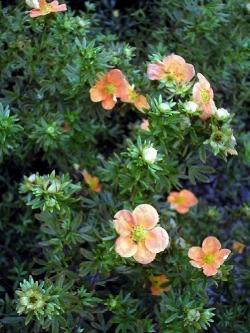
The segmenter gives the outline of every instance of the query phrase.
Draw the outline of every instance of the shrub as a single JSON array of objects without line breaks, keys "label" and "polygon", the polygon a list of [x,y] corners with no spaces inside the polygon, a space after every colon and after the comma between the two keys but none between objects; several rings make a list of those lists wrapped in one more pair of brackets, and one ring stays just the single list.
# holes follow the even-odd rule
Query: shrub
[{"label": "shrub", "polygon": [[[231,246],[232,236],[237,230],[220,235],[217,226],[222,223],[222,213],[214,207],[207,206],[205,198],[198,194],[201,183],[208,183],[215,170],[213,156],[217,156],[217,162],[224,165],[227,158],[236,154],[236,142],[231,125],[233,117],[213,102],[213,94],[208,81],[200,75],[196,79],[193,67],[177,56],[163,60],[161,52],[151,53],[149,63],[146,58],[136,59],[136,54],[143,54],[141,50],[119,41],[115,35],[103,32],[89,2],[86,12],[74,16],[70,10],[33,19],[26,14],[23,6],[1,9],[0,62],[1,73],[0,114],[0,194],[1,261],[3,276],[0,287],[1,309],[0,326],[6,332],[131,332],[200,332],[207,329],[213,322],[215,314],[222,317],[219,327],[223,330],[229,326],[230,318],[238,318],[235,324],[236,329],[244,328],[241,321],[248,308],[244,302],[224,313],[215,308],[216,298],[225,288],[233,288],[232,266],[224,263],[231,250],[222,249],[218,239],[209,235],[219,236],[224,246]],[[235,217],[249,218],[249,207],[245,205],[228,215],[230,227]],[[238,293],[233,289],[230,296],[231,303]],[[244,272],[239,281],[247,280],[248,273]],[[247,148],[240,155],[246,162]],[[162,77],[155,79],[149,68]],[[245,227],[241,225],[240,236],[245,234]]]}]

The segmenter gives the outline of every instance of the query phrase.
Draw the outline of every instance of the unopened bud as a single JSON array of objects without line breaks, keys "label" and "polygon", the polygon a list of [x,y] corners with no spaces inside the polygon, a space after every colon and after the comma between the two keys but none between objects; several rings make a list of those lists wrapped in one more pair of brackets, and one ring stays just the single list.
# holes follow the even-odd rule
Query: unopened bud
[{"label": "unopened bud", "polygon": [[32,174],[28,177],[28,181],[32,183],[35,182],[36,178],[36,174]]},{"label": "unopened bud", "polygon": [[164,102],[159,105],[159,109],[164,112],[165,111],[170,111],[171,109],[171,107],[169,103],[168,102]]},{"label": "unopened bud", "polygon": [[191,114],[196,112],[197,111],[199,107],[196,103],[192,101],[187,101],[189,102],[186,102],[184,106],[187,112]]},{"label": "unopened bud", "polygon": [[226,109],[222,108],[218,108],[220,109],[216,109],[214,115],[215,113],[216,118],[220,120],[225,120],[229,118],[230,116],[229,112]]},{"label": "unopened bud", "polygon": [[147,147],[149,148],[144,148],[143,153],[143,157],[144,161],[150,164],[153,164],[155,161],[157,157],[157,151],[156,149],[152,147]]},{"label": "unopened bud", "polygon": [[25,1],[28,6],[34,9],[38,9],[40,8],[39,1],[40,0],[27,0]]}]

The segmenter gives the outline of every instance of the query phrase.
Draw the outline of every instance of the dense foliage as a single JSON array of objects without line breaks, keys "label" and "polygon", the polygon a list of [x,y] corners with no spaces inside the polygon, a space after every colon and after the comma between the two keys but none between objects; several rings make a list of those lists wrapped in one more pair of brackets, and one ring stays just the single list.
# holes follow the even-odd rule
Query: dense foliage
[{"label": "dense foliage", "polygon": [[[56,332],[127,332],[198,333],[207,330],[214,333],[249,332],[249,260],[247,244],[249,240],[250,202],[249,168],[250,164],[250,142],[247,107],[249,95],[249,8],[245,1],[181,1],[156,0],[152,1],[139,1],[135,7],[119,9],[114,1],[86,2],[83,11],[58,13],[32,18],[25,12],[27,8],[22,0],[17,6],[0,7],[0,209],[0,265],[0,330],[7,333]],[[120,256],[116,244],[118,228],[113,221],[115,214],[122,209],[132,211],[141,204],[149,204],[156,208],[160,218],[160,225],[168,232],[170,243],[165,251],[159,250],[155,260],[145,265],[133,259]],[[215,102],[218,109],[226,107],[230,112],[217,111],[207,120],[200,119],[201,111],[191,104],[196,77],[182,85],[170,80],[148,80],[147,64],[156,64],[165,56],[172,53],[182,56],[209,80],[214,90]],[[135,90],[146,97],[150,107],[141,108],[132,100],[120,99],[112,111],[103,110],[101,103],[94,103],[90,91],[111,68],[119,68]],[[208,277],[199,269],[190,265],[189,248],[200,246],[206,236],[216,236],[224,247],[233,251],[225,263],[221,262],[215,275]],[[184,188],[192,191],[198,199],[186,214],[180,213],[181,206],[170,204],[169,194]],[[137,242],[146,230],[140,230],[131,237]]]}]

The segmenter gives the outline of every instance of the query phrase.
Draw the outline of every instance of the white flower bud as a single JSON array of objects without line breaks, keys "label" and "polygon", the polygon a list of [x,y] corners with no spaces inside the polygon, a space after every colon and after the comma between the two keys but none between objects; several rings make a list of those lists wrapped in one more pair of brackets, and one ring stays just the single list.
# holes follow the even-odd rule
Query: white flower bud
[{"label": "white flower bud", "polygon": [[159,109],[164,112],[165,111],[170,111],[171,109],[171,107],[169,103],[168,102],[164,102],[159,105]]},{"label": "white flower bud", "polygon": [[189,102],[186,102],[184,106],[187,112],[189,113],[193,113],[197,111],[199,107],[196,103],[192,101],[187,101]]},{"label": "white flower bud", "polygon": [[28,181],[32,183],[35,182],[36,178],[36,174],[32,174],[28,177]]},{"label": "white flower bud", "polygon": [[49,187],[47,188],[47,192],[53,194],[59,191],[60,189],[60,183],[57,181],[53,181]]},{"label": "white flower bud", "polygon": [[155,161],[157,157],[157,151],[156,149],[152,147],[147,147],[149,148],[144,148],[143,151],[143,157],[144,161],[150,164],[153,164]]},{"label": "white flower bud", "polygon": [[112,12],[114,18],[118,18],[120,15],[119,10],[115,9],[117,10],[113,10],[113,14]]},{"label": "white flower bud", "polygon": [[221,120],[225,120],[229,118],[230,116],[229,112],[225,109],[224,108],[220,108],[215,110],[215,115],[217,119]]},{"label": "white flower bud", "polygon": [[38,9],[40,8],[39,1],[40,0],[25,0],[26,4],[30,7],[34,9]]},{"label": "white flower bud", "polygon": [[236,143],[236,139],[234,135],[232,133],[231,137],[231,141],[233,145],[236,145],[237,141]]}]

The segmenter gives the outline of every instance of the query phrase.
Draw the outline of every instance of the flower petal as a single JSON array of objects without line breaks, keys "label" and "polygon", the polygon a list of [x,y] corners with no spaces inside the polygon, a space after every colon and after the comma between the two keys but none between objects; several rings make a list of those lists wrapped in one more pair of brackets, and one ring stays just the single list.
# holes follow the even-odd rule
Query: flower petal
[{"label": "flower petal", "polygon": [[191,64],[186,64],[186,81],[192,81],[190,80],[194,77],[195,73],[195,69],[193,65]]},{"label": "flower petal", "polygon": [[162,64],[158,63],[160,64],[149,64],[147,70],[147,75],[150,81],[151,80],[160,80],[164,74],[164,72]]},{"label": "flower petal", "polygon": [[180,196],[184,197],[185,199],[185,205],[190,207],[196,205],[198,203],[198,199],[196,197],[191,191],[187,190],[186,191],[185,189],[180,192]]},{"label": "flower petal", "polygon": [[177,198],[178,198],[179,194],[179,192],[174,191],[170,193],[167,198],[167,202],[170,203],[175,203]]},{"label": "flower petal", "polygon": [[130,257],[134,255],[137,251],[137,245],[129,236],[123,237],[122,236],[118,238],[117,239],[115,243],[115,251],[122,257]]},{"label": "flower petal", "polygon": [[97,85],[93,87],[90,90],[90,98],[92,102],[99,102],[101,101],[106,97],[105,94],[103,94],[102,90]]},{"label": "flower petal", "polygon": [[204,254],[201,247],[194,246],[196,247],[191,247],[188,252],[188,257],[193,260],[195,261],[199,261],[203,259]]},{"label": "flower petal", "polygon": [[141,242],[137,244],[137,250],[133,257],[138,262],[142,264],[146,264],[150,263],[155,259],[156,255],[156,254],[149,251],[148,250],[145,245],[144,242]]},{"label": "flower petal", "polygon": [[46,15],[47,13],[42,12],[40,9],[31,9],[33,10],[29,11],[29,15],[32,19],[33,18]]},{"label": "flower petal", "polygon": [[198,268],[202,268],[202,263],[198,261],[192,260],[190,261],[189,261],[192,266]]},{"label": "flower petal", "polygon": [[206,254],[214,253],[220,250],[221,248],[221,244],[217,238],[212,236],[209,236],[203,240],[202,247],[203,252]]},{"label": "flower petal", "polygon": [[187,205],[182,205],[175,204],[171,205],[179,214],[184,214],[188,212],[189,211],[189,207],[185,206]]},{"label": "flower petal", "polygon": [[164,294],[164,289],[160,287],[151,286],[150,289],[152,295],[155,296],[160,296],[163,292]]},{"label": "flower petal", "polygon": [[199,80],[199,82],[202,86],[202,88],[209,90],[211,89],[210,83],[209,82],[206,78],[205,76],[200,73],[198,73],[197,76]]},{"label": "flower petal", "polygon": [[67,9],[67,8],[66,4],[61,4],[60,6],[58,1],[53,1],[50,3],[49,4],[51,8],[52,13],[53,12],[66,11]]},{"label": "flower petal", "polygon": [[115,107],[116,102],[112,97],[111,95],[110,97],[109,97],[102,101],[102,106],[105,110],[109,110],[113,109],[114,105]]},{"label": "flower petal", "polygon": [[198,104],[200,102],[200,98],[201,84],[198,82],[194,84],[193,89],[193,96],[194,102],[195,100]]},{"label": "flower petal", "polygon": [[161,252],[165,250],[169,244],[169,236],[166,230],[161,227],[156,227],[148,232],[145,241],[145,245],[148,250],[153,253],[157,253]]},{"label": "flower petal", "polygon": [[158,213],[154,207],[148,204],[143,204],[139,205],[134,209],[133,214],[136,224],[141,225],[145,228],[148,229],[152,229],[159,221],[159,217]]},{"label": "flower petal", "polygon": [[143,111],[141,110],[145,109],[147,110],[150,109],[150,105],[149,105],[145,96],[141,95],[140,94],[134,103],[134,105],[139,111]]},{"label": "flower petal", "polygon": [[122,70],[116,69],[111,69],[107,74],[107,79],[109,83],[112,83],[116,85],[120,85],[124,80],[125,78],[122,72],[120,71]]},{"label": "flower petal", "polygon": [[213,264],[206,264],[204,265],[203,266],[203,271],[204,275],[209,276],[213,276],[217,274],[218,270],[218,266],[217,266]]},{"label": "flower petal", "polygon": [[202,112],[200,116],[200,119],[205,120],[209,119],[213,114],[216,107],[215,108],[215,104],[213,100],[209,100],[211,101],[207,104],[201,107]]},{"label": "flower petal", "polygon": [[131,232],[135,224],[132,213],[130,211],[126,210],[120,210],[115,214],[113,223],[117,233],[123,236],[128,236]]},{"label": "flower petal", "polygon": [[216,255],[216,262],[218,265],[222,265],[226,259],[227,259],[231,252],[229,249],[221,249],[221,251],[220,249]]}]

